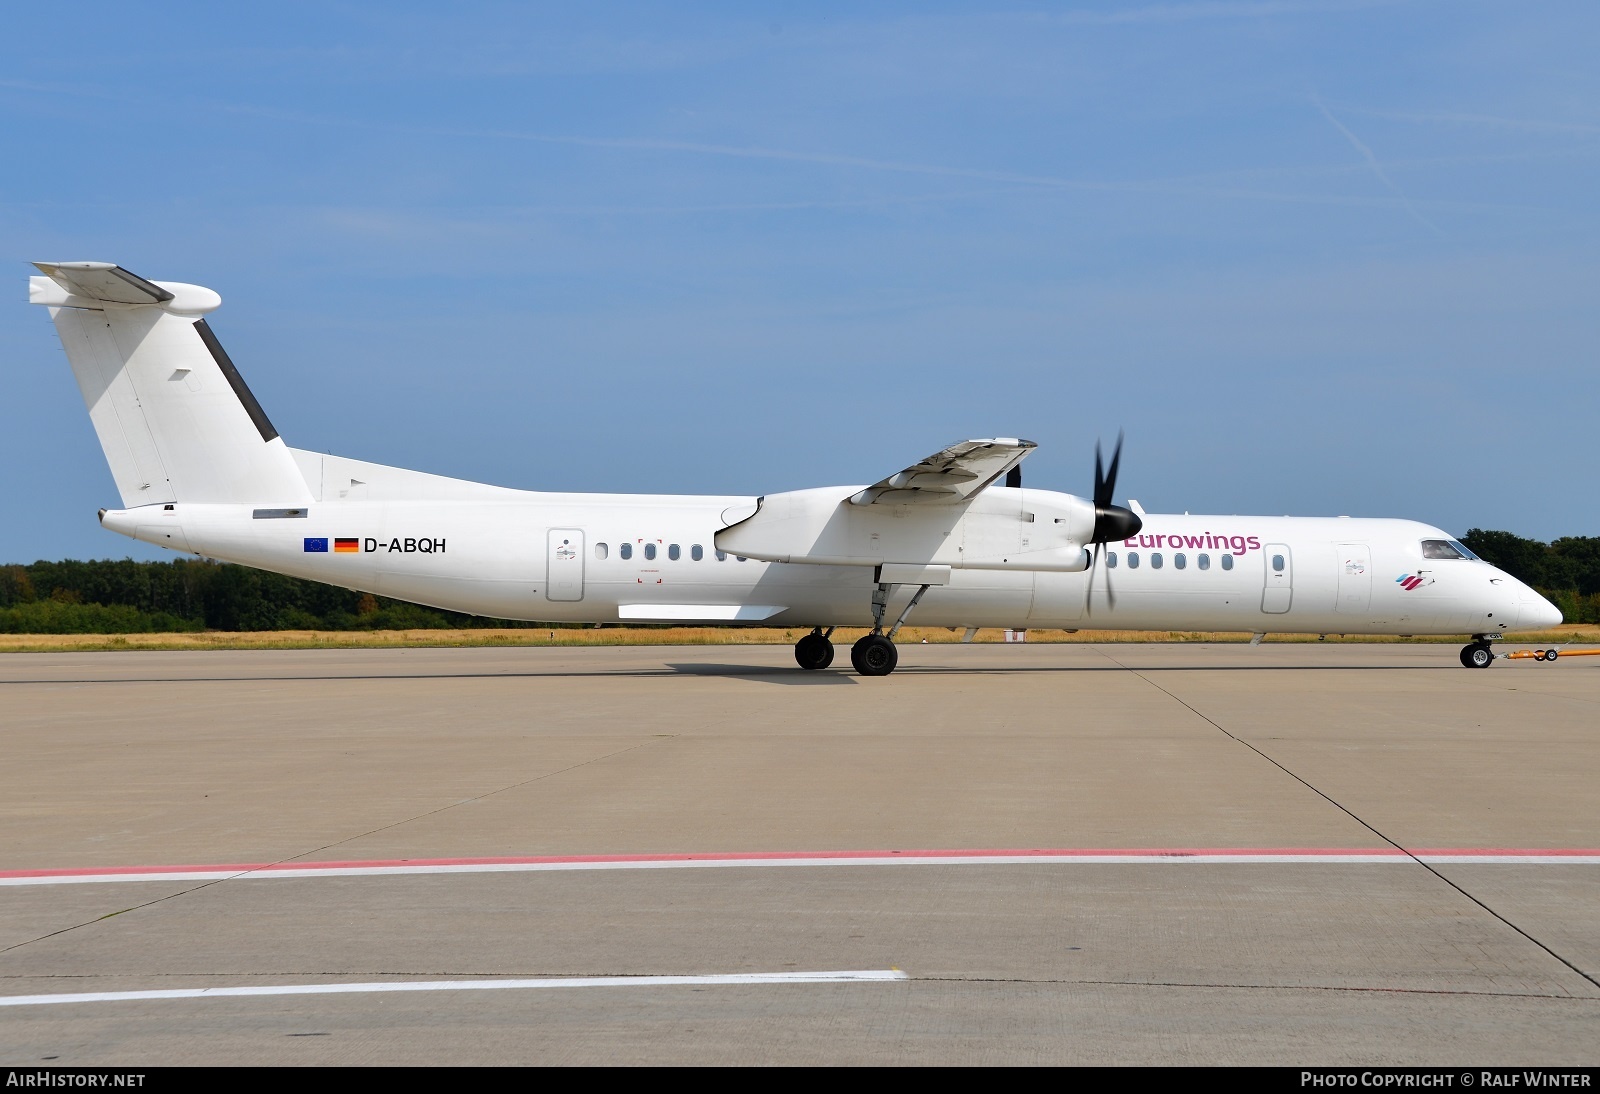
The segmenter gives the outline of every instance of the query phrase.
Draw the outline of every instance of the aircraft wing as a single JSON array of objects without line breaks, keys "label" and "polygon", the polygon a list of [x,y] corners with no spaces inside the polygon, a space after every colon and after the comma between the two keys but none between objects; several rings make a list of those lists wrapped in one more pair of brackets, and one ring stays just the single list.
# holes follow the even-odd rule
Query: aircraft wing
[{"label": "aircraft wing", "polygon": [[849,499],[854,505],[891,504],[949,504],[965,502],[1014,467],[1036,447],[1035,442],[1013,438],[989,438],[958,442],[864,489]]}]

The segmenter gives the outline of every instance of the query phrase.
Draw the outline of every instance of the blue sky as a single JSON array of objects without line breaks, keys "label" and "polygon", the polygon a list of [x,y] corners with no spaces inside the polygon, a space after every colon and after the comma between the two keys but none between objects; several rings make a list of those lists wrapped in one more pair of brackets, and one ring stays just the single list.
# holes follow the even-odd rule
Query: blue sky
[{"label": "blue sky", "polygon": [[533,490],[751,493],[872,480],[965,436],[1022,435],[1042,445],[1024,467],[1028,484],[1087,493],[1096,437],[1128,431],[1121,490],[1154,511],[1411,516],[1460,533],[1475,525],[1540,537],[1600,533],[1594,454],[1599,346],[1600,6],[1576,2],[1173,0],[1169,3],[1016,5],[344,5],[78,4],[69,20],[33,4],[0,15],[0,235],[15,281],[0,303],[0,457],[12,503],[0,530],[0,561],[163,554],[97,528],[94,511],[118,499],[47,315],[24,302],[28,260],[109,259],[149,278],[203,283],[225,298],[210,322],[289,444]]}]

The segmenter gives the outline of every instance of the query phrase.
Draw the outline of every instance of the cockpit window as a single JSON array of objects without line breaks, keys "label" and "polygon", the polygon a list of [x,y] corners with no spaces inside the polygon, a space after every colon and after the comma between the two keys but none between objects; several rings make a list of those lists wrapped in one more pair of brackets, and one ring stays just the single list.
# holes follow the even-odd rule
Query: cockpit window
[{"label": "cockpit window", "polygon": [[1464,559],[1473,557],[1464,546],[1450,540],[1425,540],[1421,543],[1423,558],[1433,560],[1456,559]]},{"label": "cockpit window", "polygon": [[1456,540],[1449,540],[1450,545],[1456,549],[1465,557],[1472,560],[1481,560],[1479,557],[1462,543]]}]

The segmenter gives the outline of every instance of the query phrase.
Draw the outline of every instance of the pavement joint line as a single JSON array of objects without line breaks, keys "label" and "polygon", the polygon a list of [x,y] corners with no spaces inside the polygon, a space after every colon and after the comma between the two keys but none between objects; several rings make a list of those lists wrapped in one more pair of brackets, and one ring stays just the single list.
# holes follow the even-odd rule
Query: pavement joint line
[{"label": "pavement joint line", "polygon": [[[674,986],[905,981],[923,983],[954,983],[1289,992],[1317,992],[1532,999],[1579,1003],[1600,1002],[1600,995],[1521,991],[1497,991],[1369,985],[1294,984],[1031,977],[912,975],[893,967],[886,970],[719,974],[565,974],[560,976],[432,970],[346,971],[335,973],[278,972],[230,973],[149,973],[154,978],[349,976],[432,977],[428,980],[397,980],[94,992],[82,992],[0,996],[0,1005],[45,1005],[60,1003],[299,994],[338,994],[362,992],[624,986]],[[106,980],[106,974],[6,974],[0,981]]]},{"label": "pavement joint line", "polygon": [[1183,699],[1143,674],[1140,670],[1125,665],[1097,645],[1095,650],[1112,662],[1163,693],[1236,743],[1244,746],[1305,787],[1401,853],[1489,915],[1525,939],[1596,988],[1600,990],[1600,979],[1584,970],[1439,871],[1431,862],[1419,857],[1383,832],[1370,822],[1252,743],[1236,735]]},{"label": "pavement joint line", "polygon": [[[215,676],[179,677],[22,679],[0,680],[0,686],[81,685],[104,684],[120,685],[139,684],[237,683],[279,683],[371,681],[538,679],[592,678],[598,679],[680,677],[687,674],[675,670],[641,670],[581,672],[434,673],[260,676],[225,677]],[[728,675],[770,675],[779,670],[764,669],[732,673]]]},{"label": "pavement joint line", "polygon": [[1181,988],[1217,990],[1348,992],[1357,993],[1544,999],[1556,1001],[1600,1002],[1600,994],[1585,995],[1533,992],[1493,991],[1353,985],[1228,983],[1166,981],[1107,980],[1056,978],[995,977],[966,977],[918,975],[910,979],[919,982],[988,983],[1124,987]]},{"label": "pavement joint line", "polygon": [[[677,669],[570,671],[516,671],[480,673],[439,673],[252,676],[137,677],[0,679],[0,687],[16,686],[29,687],[60,685],[152,685],[208,683],[280,683],[370,681],[495,680],[582,679],[600,680],[705,677],[793,677],[793,667],[767,667],[744,664],[717,665],[718,672],[687,672]],[[897,674],[937,676],[1001,676],[1119,671],[1127,668],[1119,665],[1115,669],[1076,664],[1018,665],[1001,667],[927,666],[904,665]],[[1297,666],[1246,666],[1236,671],[1260,673],[1279,672],[1453,672],[1458,667],[1452,664],[1429,665]],[[1162,666],[1145,669],[1149,672],[1184,674],[1220,671],[1217,666]],[[1078,644],[1100,652],[1096,645]]]},{"label": "pavement joint line", "polygon": [[40,936],[0,948],[2,954],[102,922],[111,918],[173,900],[226,881],[248,875],[259,869],[268,869],[297,861],[306,855],[313,854],[408,823],[524,786],[650,745],[660,743],[662,738],[650,738],[624,748],[502,787],[361,833],[265,865],[205,878],[197,885],[50,932]]},{"label": "pavement joint line", "polygon": [[901,982],[911,978],[899,969],[804,972],[750,973],[686,975],[655,975],[503,979],[402,981],[320,984],[261,985],[0,996],[0,1007],[234,997],[409,992],[550,989],[558,988],[724,986]]},{"label": "pavement joint line", "polygon": [[1411,864],[1585,866],[1600,865],[1600,849],[1290,849],[994,849],[671,854],[500,857],[476,859],[417,859],[311,862],[284,859],[274,863],[88,868],[0,871],[0,888],[72,884],[108,884],[240,880],[305,880],[329,877],[394,877],[430,875],[684,869],[733,869],[915,866],[1118,865],[1199,867],[1221,865],[1406,865]]}]

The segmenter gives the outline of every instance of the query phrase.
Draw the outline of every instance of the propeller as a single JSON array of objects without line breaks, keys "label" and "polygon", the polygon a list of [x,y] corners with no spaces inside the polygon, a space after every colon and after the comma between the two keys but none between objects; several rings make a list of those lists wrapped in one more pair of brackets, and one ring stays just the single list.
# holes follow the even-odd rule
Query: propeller
[{"label": "propeller", "polygon": [[[1092,502],[1095,513],[1095,521],[1090,540],[1093,546],[1085,599],[1085,615],[1091,615],[1091,596],[1094,578],[1107,542],[1126,539],[1138,533],[1142,527],[1142,519],[1130,509],[1116,505],[1112,501],[1118,472],[1124,433],[1120,431],[1108,470],[1103,469],[1101,446],[1098,440],[1096,446],[1095,475]],[[1106,590],[1108,605],[1115,609],[1115,596],[1108,567],[1106,577]]]}]

